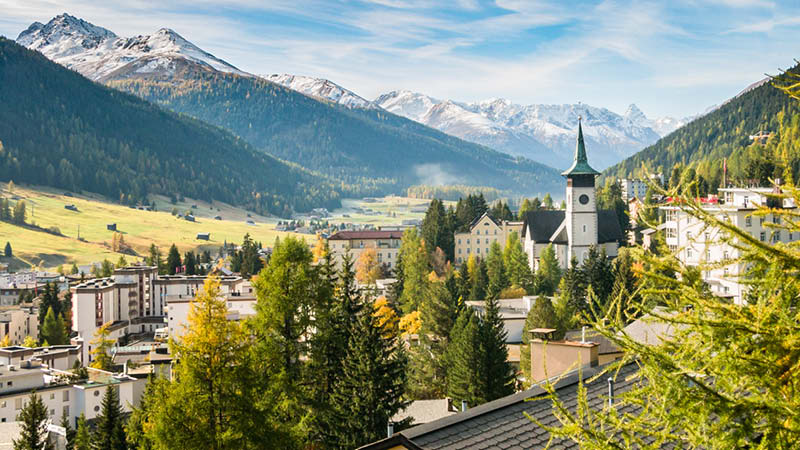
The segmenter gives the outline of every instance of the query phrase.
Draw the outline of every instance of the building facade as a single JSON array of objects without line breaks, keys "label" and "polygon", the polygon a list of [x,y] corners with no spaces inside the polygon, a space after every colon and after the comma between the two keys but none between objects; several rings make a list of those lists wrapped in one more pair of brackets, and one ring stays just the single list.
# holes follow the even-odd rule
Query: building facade
[{"label": "building facade", "polygon": [[[732,299],[736,303],[745,303],[746,286],[738,279],[744,274],[745,268],[744,264],[736,261],[741,255],[739,250],[727,242],[725,232],[717,227],[709,226],[699,219],[688,214],[676,205],[669,205],[659,208],[664,212],[665,222],[658,227],[664,232],[665,242],[672,253],[684,264],[703,268],[700,274],[716,295]],[[793,242],[800,239],[800,233],[792,232],[774,227],[781,225],[781,218],[777,215],[756,216],[752,214],[760,207],[792,209],[796,206],[791,198],[780,199],[770,194],[778,193],[772,188],[722,188],[718,190],[722,202],[705,203],[704,209],[719,219],[724,220],[747,232],[754,238],[764,243]]]},{"label": "building facade", "polygon": [[377,259],[380,264],[385,264],[390,270],[396,267],[402,239],[403,231],[399,230],[365,230],[363,231],[339,231],[328,238],[329,247],[336,263],[339,267],[345,255],[349,253],[355,262],[364,250],[370,248],[375,249],[377,255]]},{"label": "building facade", "polygon": [[38,340],[38,311],[32,307],[16,306],[5,308],[0,312],[0,340],[3,340],[8,335],[10,345],[21,345],[28,335]]},{"label": "building facade", "polygon": [[466,262],[472,254],[478,258],[487,258],[490,246],[494,242],[498,242],[502,248],[505,246],[506,241],[511,233],[515,232],[519,235],[522,229],[522,222],[500,221],[494,220],[487,212],[477,218],[470,224],[468,232],[454,233],[455,251],[455,263],[460,264]]},{"label": "building facade", "polygon": [[531,269],[537,270],[541,253],[548,245],[552,245],[561,269],[567,269],[573,257],[580,263],[586,259],[592,246],[604,250],[609,257],[616,257],[623,235],[615,211],[597,209],[595,179],[599,173],[589,166],[581,126],[579,122],[575,159],[573,165],[562,174],[566,179],[566,210],[548,210],[532,211],[526,214],[522,229],[522,238]]}]

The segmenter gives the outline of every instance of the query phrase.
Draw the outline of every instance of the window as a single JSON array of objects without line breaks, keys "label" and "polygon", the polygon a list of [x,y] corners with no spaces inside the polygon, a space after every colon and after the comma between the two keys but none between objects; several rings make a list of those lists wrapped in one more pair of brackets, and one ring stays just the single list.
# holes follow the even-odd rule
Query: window
[{"label": "window", "polygon": [[7,387],[12,387],[13,385],[13,381],[8,381],[7,383]]},{"label": "window", "polygon": [[460,247],[458,250],[458,254],[461,254],[462,253],[462,249]]},{"label": "window", "polygon": [[729,253],[728,251],[724,251],[723,254],[723,260],[728,260],[729,258]]},{"label": "window", "polygon": [[677,232],[675,228],[666,228],[666,238],[676,238],[677,236]]},{"label": "window", "polygon": [[711,241],[710,240],[710,233],[706,232],[705,234],[704,232],[704,238],[705,242]]},{"label": "window", "polygon": [[766,232],[762,231],[760,234],[760,241],[764,242],[765,240],[766,242]]},{"label": "window", "polygon": [[466,244],[470,244],[470,239],[466,239]]},{"label": "window", "polygon": [[687,231],[686,233],[686,237],[688,241],[691,241],[692,237],[692,233],[691,231]]},{"label": "window", "polygon": [[765,222],[765,218],[764,217],[760,217],[759,220],[760,225],[763,226],[764,222]]},{"label": "window", "polygon": [[476,251],[476,253],[480,253],[480,248],[477,248]]},{"label": "window", "polygon": [[461,240],[459,237],[458,242],[458,244],[461,244]]},{"label": "window", "polygon": [[69,405],[64,405],[62,409],[62,417],[68,417],[69,415]]},{"label": "window", "polygon": [[55,394],[56,393],[52,392],[50,394],[50,400],[54,400],[55,398]]},{"label": "window", "polygon": [[95,390],[93,395],[96,397],[98,397],[100,395],[100,391],[99,390]]},{"label": "window", "polygon": [[780,241],[781,234],[780,230],[776,231],[775,231],[772,236],[772,242],[776,242]]},{"label": "window", "polygon": [[2,401],[1,403],[0,401],[0,408],[6,408],[7,404],[7,402],[6,401]]},{"label": "window", "polygon": [[467,254],[470,254],[471,249],[469,248],[467,248],[466,251]]},{"label": "window", "polygon": [[582,227],[582,232],[585,233],[586,233],[587,229],[586,225],[584,224]]},{"label": "window", "polygon": [[686,249],[686,255],[687,259],[693,257],[692,248],[690,247]]},{"label": "window", "polygon": [[489,240],[487,237],[485,240],[486,245],[487,244],[489,244]]},{"label": "window", "polygon": [[710,250],[707,250],[706,253],[706,261],[711,261],[711,254]]},{"label": "window", "polygon": [[671,253],[673,253],[677,252],[678,248],[677,245],[668,245],[668,248]]},{"label": "window", "polygon": [[97,404],[95,407],[94,405],[94,412],[99,412],[100,408]]},{"label": "window", "polygon": [[494,234],[497,235],[497,230],[496,231],[495,229]]},{"label": "window", "polygon": [[55,414],[55,409],[50,409],[49,414],[50,416],[54,416]]},{"label": "window", "polygon": [[749,200],[749,196],[745,195],[743,199],[743,205],[745,208],[748,207]]},{"label": "window", "polygon": [[752,218],[751,216],[747,216],[745,219],[745,226],[747,227],[751,227],[752,225]]}]

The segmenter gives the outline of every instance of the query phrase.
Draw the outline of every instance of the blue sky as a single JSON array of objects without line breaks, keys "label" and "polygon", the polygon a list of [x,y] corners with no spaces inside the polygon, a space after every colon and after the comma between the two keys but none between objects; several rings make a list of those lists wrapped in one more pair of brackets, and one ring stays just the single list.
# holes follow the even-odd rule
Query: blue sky
[{"label": "blue sky", "polygon": [[151,33],[161,27],[170,27],[195,44],[246,71],[259,74],[290,73],[328,78],[370,100],[389,90],[407,89],[438,97],[471,102],[500,96],[518,103],[588,103],[621,113],[634,102],[650,117],[693,115],[734,95],[749,84],[792,64],[800,55],[800,1],[740,0],[609,1],[471,0],[436,1],[420,0],[329,1],[313,0],[233,0],[226,2],[203,0],[59,0],[0,0],[0,34],[14,38],[33,21],[45,22],[64,11],[125,36]]}]

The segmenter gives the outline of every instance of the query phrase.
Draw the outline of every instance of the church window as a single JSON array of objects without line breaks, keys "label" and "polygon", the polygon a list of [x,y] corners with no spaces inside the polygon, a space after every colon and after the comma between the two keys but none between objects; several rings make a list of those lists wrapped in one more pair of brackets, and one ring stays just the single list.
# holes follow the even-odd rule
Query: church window
[{"label": "church window", "polygon": [[585,205],[589,203],[589,196],[585,194],[581,194],[579,198],[579,202],[583,205]]},{"label": "church window", "polygon": [[586,233],[587,229],[586,225],[584,224],[582,227],[583,234],[584,233]]}]

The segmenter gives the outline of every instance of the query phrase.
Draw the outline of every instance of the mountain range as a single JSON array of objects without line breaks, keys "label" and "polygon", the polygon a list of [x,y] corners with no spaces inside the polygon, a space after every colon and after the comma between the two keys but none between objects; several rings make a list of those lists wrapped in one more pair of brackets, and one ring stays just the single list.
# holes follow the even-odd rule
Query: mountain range
[{"label": "mountain range", "polygon": [[122,91],[134,94],[150,102],[231,131],[262,152],[319,172],[370,193],[397,193],[412,185],[441,183],[491,187],[523,194],[539,194],[557,189],[562,182],[556,170],[528,159],[508,155],[449,135],[378,108],[356,107],[355,98],[351,108],[340,103],[351,97],[330,84],[327,93],[332,96],[340,92],[336,102],[307,96],[262,77],[247,73],[200,49],[173,31],[162,27],[154,35],[120,38],[111,31],[63,13],[45,24],[35,23],[19,35],[17,42],[93,80]]}]

